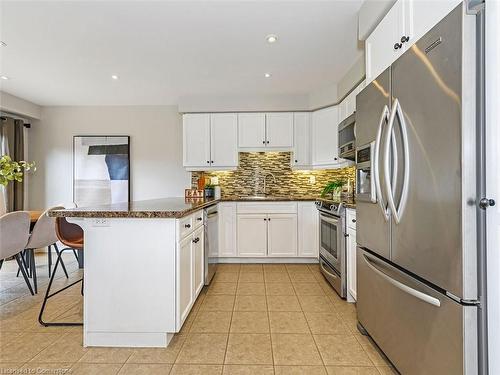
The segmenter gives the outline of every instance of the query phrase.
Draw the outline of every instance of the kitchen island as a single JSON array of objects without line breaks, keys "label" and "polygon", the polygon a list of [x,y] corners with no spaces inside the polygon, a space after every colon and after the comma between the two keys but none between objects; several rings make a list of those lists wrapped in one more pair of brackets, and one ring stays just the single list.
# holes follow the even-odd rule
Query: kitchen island
[{"label": "kitchen island", "polygon": [[70,222],[78,225],[84,230],[84,297],[83,322],[84,346],[135,347],[166,347],[175,333],[179,331],[204,284],[204,260],[203,256],[204,226],[203,209],[218,202],[214,200],[186,200],[182,197],[161,199],[63,210],[52,210],[49,215],[55,217],[64,217]]}]

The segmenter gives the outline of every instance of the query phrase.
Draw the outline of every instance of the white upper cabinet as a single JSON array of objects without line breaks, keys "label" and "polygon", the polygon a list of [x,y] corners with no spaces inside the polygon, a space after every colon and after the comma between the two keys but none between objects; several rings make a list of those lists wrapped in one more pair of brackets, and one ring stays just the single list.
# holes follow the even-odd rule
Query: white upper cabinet
[{"label": "white upper cabinet", "polygon": [[434,0],[405,0],[411,4],[411,11],[408,16],[410,19],[410,28],[409,32],[412,37],[405,48],[408,48],[429,31],[433,27],[438,23],[457,6],[463,1],[459,0],[442,0],[438,1]]},{"label": "white upper cabinet", "polygon": [[211,147],[211,157],[210,159],[212,167],[234,167],[238,166],[238,152],[237,147],[238,121],[237,114],[229,113],[225,113],[221,114],[211,114],[211,135],[210,139]]},{"label": "white upper cabinet", "polygon": [[293,113],[266,113],[266,147],[275,148],[293,148]]},{"label": "white upper cabinet", "polygon": [[238,123],[236,114],[185,114],[183,117],[183,165],[189,170],[198,170],[220,168],[233,168],[238,166],[238,152],[237,145]]},{"label": "white upper cabinet", "polygon": [[366,82],[370,82],[386,69],[394,61],[404,52],[404,48],[395,48],[396,43],[401,43],[400,39],[404,35],[405,31],[404,1],[399,0],[393,6],[375,29],[365,41]]},{"label": "white upper cabinet", "polygon": [[238,148],[246,150],[256,150],[277,149],[281,150],[286,149],[291,149],[293,146],[293,113],[279,112],[281,113],[242,113],[238,114]]},{"label": "white upper cabinet", "polygon": [[338,155],[338,106],[333,106],[316,111],[312,113],[312,162],[313,166],[318,167],[335,166],[342,163],[344,160],[339,160]]},{"label": "white upper cabinet", "polygon": [[210,167],[210,114],[185,114],[183,117],[183,163],[184,167]]},{"label": "white upper cabinet", "polygon": [[398,0],[389,11],[365,42],[366,74],[366,82],[370,82],[389,66],[403,53],[412,46],[415,42],[432,28],[459,4],[461,0]]},{"label": "white upper cabinet", "polygon": [[304,167],[308,168],[311,164],[310,159],[310,124],[311,114],[307,112],[294,113],[294,145],[292,158],[291,163],[293,167]]},{"label": "white upper cabinet", "polygon": [[238,148],[261,148],[266,146],[266,117],[264,113],[238,113]]}]

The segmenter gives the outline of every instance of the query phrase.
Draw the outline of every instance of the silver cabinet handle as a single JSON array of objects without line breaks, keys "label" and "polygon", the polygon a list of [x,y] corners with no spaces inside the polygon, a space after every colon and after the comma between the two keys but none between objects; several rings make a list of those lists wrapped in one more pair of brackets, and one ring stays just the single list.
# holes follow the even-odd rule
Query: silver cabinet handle
[{"label": "silver cabinet handle", "polygon": [[392,278],[382,271],[380,270],[371,262],[374,262],[363,253],[363,257],[366,263],[369,267],[371,269],[391,284],[404,292],[413,296],[425,302],[440,308],[440,300],[436,298],[419,291],[404,284]]},{"label": "silver cabinet handle", "polygon": [[[407,200],[409,184],[409,171],[410,173],[408,138],[407,130],[402,109],[398,99],[396,98],[393,103],[393,106],[390,117],[385,141],[384,158],[384,167],[385,171],[390,171],[390,165],[389,154],[391,143],[391,137],[393,137],[393,131],[395,119],[397,115],[401,125],[401,132],[403,140],[404,164],[404,170],[403,185],[399,207],[397,208],[394,200],[393,185],[395,181],[394,178],[392,183],[389,174],[385,173],[386,192],[387,196],[388,204],[393,214],[396,224],[399,224],[405,209]],[[396,161],[397,155],[394,155],[395,163]]]},{"label": "silver cabinet handle", "polygon": [[379,164],[380,152],[380,146],[383,130],[383,126],[384,122],[388,121],[390,115],[388,106],[385,105],[381,114],[378,128],[377,135],[374,147],[374,152],[372,156],[373,162],[372,161],[373,180],[375,187],[376,194],[375,195],[375,201],[371,200],[374,204],[378,201],[380,208],[384,216],[385,221],[389,221],[389,214],[388,212],[382,196],[382,191],[380,181],[380,168]]}]

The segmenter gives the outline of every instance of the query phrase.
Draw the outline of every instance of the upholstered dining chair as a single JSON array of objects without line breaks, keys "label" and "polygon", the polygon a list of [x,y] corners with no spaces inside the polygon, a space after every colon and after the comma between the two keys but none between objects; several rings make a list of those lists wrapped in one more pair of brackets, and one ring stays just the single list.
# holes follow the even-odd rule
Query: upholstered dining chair
[{"label": "upholstered dining chair", "polygon": [[[58,257],[60,252],[56,243],[58,240],[56,233],[56,222],[55,218],[49,217],[47,212],[50,210],[63,209],[63,206],[55,206],[44,211],[35,224],[25,248],[28,259],[30,274],[33,279],[34,292],[37,293],[37,280],[35,258],[35,249],[47,247],[48,249],[48,269],[49,277],[51,277],[52,256],[51,247],[53,246]],[[63,260],[61,258],[61,266],[67,278],[69,277]]]},{"label": "upholstered dining chair", "polygon": [[8,213],[0,217],[0,270],[4,260],[11,257],[15,258],[30,292],[33,296],[34,293],[27,274],[24,263],[19,253],[24,250],[30,235],[30,213],[23,211],[14,212]]},{"label": "upholstered dining chair", "polygon": [[48,299],[60,293],[74,285],[82,281],[82,287],[81,292],[83,295],[83,277],[76,281],[56,291],[51,293],[51,288],[58,266],[62,260],[62,255],[64,251],[74,249],[83,251],[84,239],[82,228],[76,224],[70,223],[63,217],[57,217],[55,222],[56,234],[59,240],[65,247],[57,254],[57,258],[46,292],[41,308],[38,319],[40,324],[44,326],[80,326],[84,324],[80,322],[76,323],[64,322],[45,322],[43,319],[43,315]]}]

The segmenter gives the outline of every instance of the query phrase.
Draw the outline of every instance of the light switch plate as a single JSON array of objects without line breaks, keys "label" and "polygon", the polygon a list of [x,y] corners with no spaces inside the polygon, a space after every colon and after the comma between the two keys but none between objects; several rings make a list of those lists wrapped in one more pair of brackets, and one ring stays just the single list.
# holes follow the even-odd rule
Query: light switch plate
[{"label": "light switch plate", "polygon": [[109,220],[106,218],[96,218],[92,220],[92,226],[95,227],[109,227],[110,225]]}]

